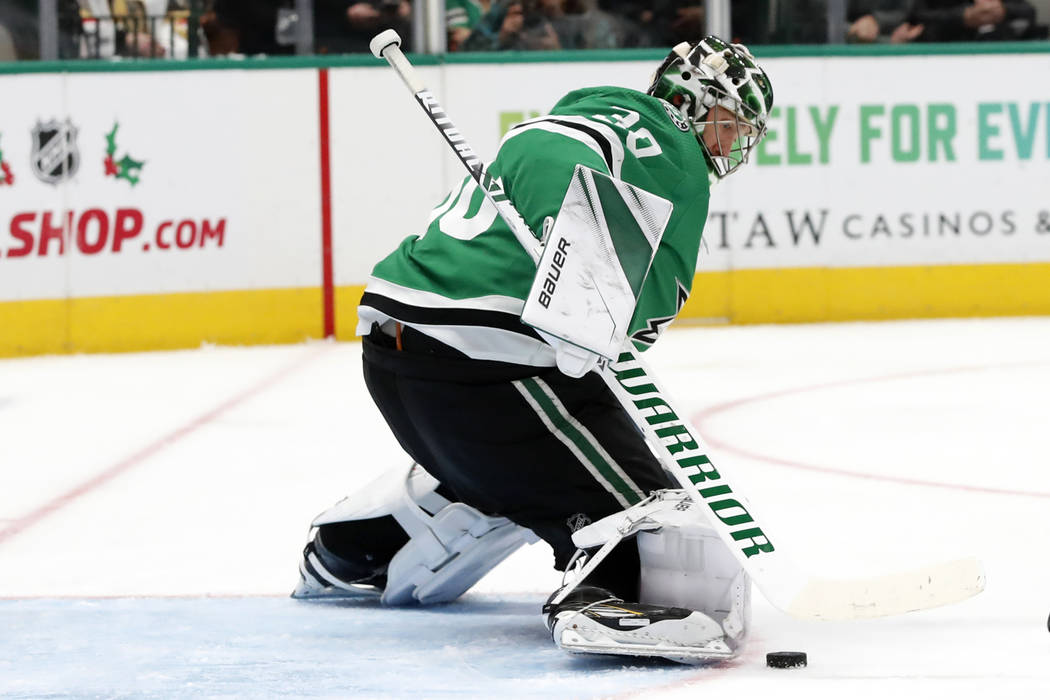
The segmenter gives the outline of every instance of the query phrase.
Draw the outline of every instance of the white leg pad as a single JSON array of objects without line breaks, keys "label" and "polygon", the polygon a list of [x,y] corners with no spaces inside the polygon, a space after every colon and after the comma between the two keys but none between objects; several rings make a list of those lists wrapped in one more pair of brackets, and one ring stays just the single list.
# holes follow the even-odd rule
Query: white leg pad
[{"label": "white leg pad", "polygon": [[[437,493],[438,481],[415,464],[406,471],[401,469],[384,474],[360,492],[344,499],[314,519],[313,526],[392,515],[411,538],[394,556],[387,569],[387,583],[380,597],[382,603],[392,605],[441,603],[456,599],[523,544],[535,542],[539,539],[532,531],[502,517],[489,517],[465,503],[453,503]],[[351,595],[367,595],[350,584],[340,587]],[[309,589],[308,572],[303,571],[304,586]],[[310,561],[316,567],[321,566],[320,561]]]},{"label": "white leg pad", "polygon": [[[622,512],[608,516],[574,533],[573,540],[578,547],[589,549],[636,535],[641,564],[640,603],[681,607],[700,612],[721,624],[730,645],[737,649],[746,639],[750,624],[751,611],[750,600],[751,580],[709,523],[702,511],[684,490],[657,491],[648,499]],[[576,575],[554,600],[559,602],[592,570],[608,551],[604,546]]]},{"label": "white leg pad", "polygon": [[423,604],[447,602],[459,597],[499,563],[525,543],[539,540],[532,531],[501,517],[490,517],[463,503],[451,503],[434,515],[421,521],[425,530],[412,533],[412,538],[392,559],[387,572],[387,584],[380,600],[385,604],[400,605],[416,602]]},{"label": "white leg pad", "polygon": [[701,612],[721,624],[728,639],[739,645],[745,641],[750,623],[750,579],[714,530],[698,522],[679,524],[654,531],[639,532],[637,539],[641,562],[640,602],[681,607]]}]

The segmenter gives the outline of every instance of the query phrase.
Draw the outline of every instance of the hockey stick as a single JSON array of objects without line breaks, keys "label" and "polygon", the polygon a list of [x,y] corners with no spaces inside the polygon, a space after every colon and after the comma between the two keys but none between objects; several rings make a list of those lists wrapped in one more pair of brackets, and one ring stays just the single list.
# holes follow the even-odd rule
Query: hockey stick
[{"label": "hockey stick", "polygon": [[706,504],[712,517],[707,518],[765,596],[776,607],[796,617],[827,620],[841,620],[880,617],[926,609],[962,601],[984,590],[984,574],[977,558],[965,558],[904,573],[863,579],[821,579],[808,575],[775,546],[764,520],[760,520],[746,500],[731,485],[729,475],[720,465],[717,470],[702,445],[697,432],[673,403],[643,360],[629,344],[603,374],[625,409],[648,437],[663,465],[693,498]]},{"label": "hockey stick", "polygon": [[[601,375],[648,441],[664,467],[691,497],[707,506],[708,520],[764,595],[776,607],[798,618],[833,620],[878,617],[931,608],[964,600],[984,590],[984,576],[979,562],[971,557],[901,574],[864,579],[843,580],[814,578],[799,569],[775,544],[768,527],[733,487],[725,469],[716,469],[701,444],[697,432],[677,409],[628,339],[616,361],[603,365]],[[375,56],[389,61],[426,113],[535,262],[540,260],[542,245],[505,194],[502,183],[487,174],[482,163],[400,50],[400,37],[391,29],[374,36],[370,48]]]},{"label": "hockey stick", "polygon": [[445,113],[439,102],[424,85],[413,67],[400,49],[401,39],[395,30],[388,29],[375,36],[370,43],[370,49],[377,58],[385,58],[395,70],[472,177],[479,185],[518,240],[532,258],[535,264],[539,262],[541,250],[539,241],[520,214],[510,202],[498,178],[492,178],[484,169],[483,163]]}]

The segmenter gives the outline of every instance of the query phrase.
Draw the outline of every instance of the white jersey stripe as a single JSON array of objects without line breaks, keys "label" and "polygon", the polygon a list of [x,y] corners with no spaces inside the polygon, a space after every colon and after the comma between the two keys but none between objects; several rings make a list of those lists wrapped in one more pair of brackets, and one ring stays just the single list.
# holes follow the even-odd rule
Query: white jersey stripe
[{"label": "white jersey stripe", "polygon": [[[482,325],[452,325],[414,321],[408,325],[462,352],[473,359],[498,361],[542,367],[555,366],[555,355],[552,347],[538,338],[501,328]],[[519,318],[525,302],[514,297],[495,295],[463,299],[452,299],[436,293],[404,287],[372,276],[365,291],[410,306],[425,309],[495,312]],[[355,334],[362,336],[369,334],[373,323],[382,324],[392,318],[387,313],[367,304],[358,305],[358,323]]]},{"label": "white jersey stripe", "polygon": [[454,299],[434,293],[403,286],[370,275],[366,290],[413,306],[447,309],[456,308],[498,311],[519,316],[524,308],[524,301],[511,296],[497,295],[460,299]]},{"label": "white jersey stripe", "polygon": [[[500,146],[516,136],[531,129],[539,129],[569,137],[586,145],[597,153],[605,160],[605,149],[611,154],[610,173],[615,178],[621,178],[621,172],[624,159],[624,151],[623,146],[615,131],[606,124],[583,117],[570,115],[551,115],[522,122],[513,128],[504,136]],[[578,124],[591,132],[597,132],[602,139],[600,144],[587,132],[557,123],[558,121]]]},{"label": "white jersey stripe", "polygon": [[[550,345],[524,334],[486,326],[455,326],[431,324],[411,323],[411,327],[463,353],[472,359],[494,361],[538,367],[553,367],[556,363],[555,352]],[[369,334],[373,323],[382,324],[391,319],[389,315],[372,307],[363,305],[358,307],[359,321],[356,333],[361,336]]]}]

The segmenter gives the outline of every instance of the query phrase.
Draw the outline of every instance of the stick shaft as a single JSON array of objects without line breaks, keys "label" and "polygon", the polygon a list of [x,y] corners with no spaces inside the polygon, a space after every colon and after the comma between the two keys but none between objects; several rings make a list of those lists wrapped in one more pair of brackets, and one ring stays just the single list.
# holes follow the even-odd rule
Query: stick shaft
[{"label": "stick shaft", "polygon": [[448,116],[437,99],[424,85],[418,73],[404,55],[397,44],[390,44],[381,50],[382,57],[392,66],[412,93],[425,113],[441,134],[471,176],[477,183],[534,262],[539,262],[541,250],[540,242],[519,212],[512,205],[503,188],[502,182],[486,172],[484,164]]},{"label": "stick shaft", "polygon": [[776,606],[787,611],[794,596],[805,587],[807,579],[774,544],[767,525],[755,515],[746,498],[736,490],[732,476],[720,466],[716,469],[697,431],[689,422],[684,411],[676,405],[636,350],[631,348],[629,339],[616,361],[606,366],[600,374],[625,410],[644,435],[664,469],[692,499],[706,505],[707,520],[763,593]]}]

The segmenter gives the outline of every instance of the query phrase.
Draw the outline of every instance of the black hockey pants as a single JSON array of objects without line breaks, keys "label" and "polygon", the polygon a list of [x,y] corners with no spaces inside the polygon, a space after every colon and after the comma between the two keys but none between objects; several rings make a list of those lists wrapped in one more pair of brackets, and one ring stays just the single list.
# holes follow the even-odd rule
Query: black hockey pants
[{"label": "black hockey pants", "polygon": [[[592,373],[574,380],[553,369],[469,359],[458,351],[408,327],[402,327],[399,350],[394,339],[375,327],[363,341],[363,374],[372,397],[403,448],[418,463],[442,483],[442,491],[490,515],[500,515],[532,530],[553,547],[556,567],[563,570],[576,549],[570,538],[575,529],[637,503],[653,490],[677,487],[648,449],[641,434],[600,377]],[[618,547],[588,580],[630,600],[637,600],[638,555],[635,547]]]}]

